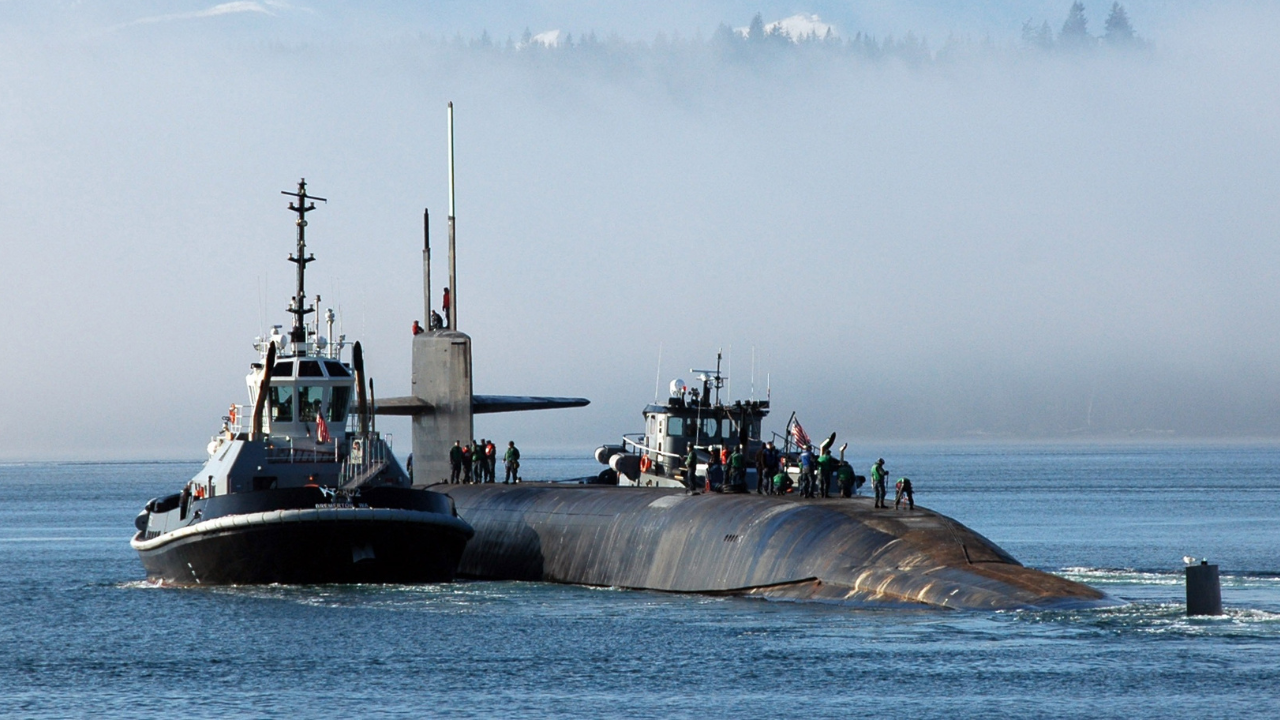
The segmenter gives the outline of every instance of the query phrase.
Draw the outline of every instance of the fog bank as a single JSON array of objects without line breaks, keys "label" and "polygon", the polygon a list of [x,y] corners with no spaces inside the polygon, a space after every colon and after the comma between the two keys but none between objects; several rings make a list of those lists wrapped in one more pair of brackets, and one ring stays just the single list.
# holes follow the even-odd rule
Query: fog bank
[{"label": "fog bank", "polygon": [[[532,446],[589,446],[640,428],[640,407],[652,400],[661,347],[661,384],[731,353],[733,395],[750,395],[753,349],[757,398],[771,385],[776,431],[793,409],[813,436],[834,430],[856,441],[938,438],[1276,438],[1280,433],[1276,286],[1280,94],[1273,88],[1280,62],[1271,33],[1280,12],[1250,3],[1208,8],[1190,2],[1143,25],[1140,3],[1129,8],[1145,47],[1050,53],[1025,46],[1017,35],[1026,16],[1061,22],[1066,3],[1018,14],[1004,34],[931,37],[924,56],[850,51],[857,26],[840,26],[842,45],[748,50],[718,46],[702,15],[745,26],[753,13],[702,7],[681,38],[633,34],[584,46],[578,27],[573,48],[509,48],[495,25],[444,32],[339,5],[132,24],[119,11],[89,10],[54,30],[36,10],[4,26],[0,58],[0,296],[18,409],[0,419],[1,458],[197,457],[230,402],[243,402],[252,338],[287,318],[294,227],[283,196],[303,176],[329,203],[309,216],[310,288],[341,313],[343,332],[362,341],[380,396],[408,393],[409,325],[421,316],[421,208],[432,209],[438,289],[444,286],[445,102],[457,105],[459,324],[474,337],[476,392],[586,395],[587,409],[477,419],[477,434]],[[894,37],[946,19],[926,2],[918,26],[895,16]],[[980,29],[988,19],[964,16],[955,25]],[[1091,31],[1101,32],[1101,6],[1091,10]],[[404,450],[408,426],[389,423]]]}]

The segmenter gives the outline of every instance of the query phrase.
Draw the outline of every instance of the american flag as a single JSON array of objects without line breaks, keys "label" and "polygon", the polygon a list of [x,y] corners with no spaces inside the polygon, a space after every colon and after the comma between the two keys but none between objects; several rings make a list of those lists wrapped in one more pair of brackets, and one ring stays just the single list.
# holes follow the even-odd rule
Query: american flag
[{"label": "american flag", "polygon": [[791,436],[795,443],[801,448],[808,447],[811,443],[810,438],[797,420],[793,420],[791,431]]}]

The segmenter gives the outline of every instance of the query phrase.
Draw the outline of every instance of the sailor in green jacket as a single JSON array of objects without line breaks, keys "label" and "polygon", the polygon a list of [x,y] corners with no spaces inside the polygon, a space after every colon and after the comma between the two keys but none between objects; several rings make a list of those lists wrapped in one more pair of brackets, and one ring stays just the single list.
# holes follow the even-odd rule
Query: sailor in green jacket
[{"label": "sailor in green jacket", "polygon": [[690,444],[687,455],[685,459],[685,478],[688,494],[698,494],[696,472],[696,466],[698,461],[698,457],[694,446]]},{"label": "sailor in green jacket", "polygon": [[830,491],[830,483],[833,475],[840,462],[832,457],[829,452],[822,452],[817,461],[819,490],[821,498],[828,498]]},{"label": "sailor in green jacket", "polygon": [[884,467],[884,459],[880,458],[876,462],[871,471],[875,496],[875,508],[880,508],[887,509],[887,504],[885,503],[886,493],[886,484],[887,473]]},{"label": "sailor in green jacket", "polygon": [[773,478],[774,492],[775,495],[781,496],[785,494],[787,490],[787,486],[789,479],[784,468],[780,468]]},{"label": "sailor in green jacket", "polygon": [[518,474],[520,453],[514,444],[514,441],[509,441],[507,449],[504,456],[505,472],[504,484],[515,483],[518,481]]},{"label": "sailor in green jacket", "polygon": [[840,491],[841,497],[846,498],[850,498],[856,491],[856,476],[848,462],[840,461],[836,473]]},{"label": "sailor in green jacket", "polygon": [[734,492],[746,492],[746,459],[740,448],[735,448],[729,459],[729,482]]}]

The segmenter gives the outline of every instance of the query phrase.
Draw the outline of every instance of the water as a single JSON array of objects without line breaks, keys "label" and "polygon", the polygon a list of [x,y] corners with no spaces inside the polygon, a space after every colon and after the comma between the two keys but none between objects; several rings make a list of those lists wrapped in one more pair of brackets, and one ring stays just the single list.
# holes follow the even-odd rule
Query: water
[{"label": "water", "polygon": [[[942,447],[902,446],[882,449],[893,476],[912,476],[920,503],[960,519],[1029,564],[1095,585],[1130,604],[1098,611],[982,613],[852,610],[844,607],[517,583],[471,582],[432,586],[290,587],[170,589],[149,586],[128,543],[133,517],[147,498],[171,492],[198,469],[195,464],[49,464],[0,466],[0,715],[10,717],[599,717],[1046,717],[1055,718],[1278,717],[1280,708],[1280,447]],[[1226,617],[1189,619],[1183,615],[1182,555],[1206,556],[1221,566]],[[532,479],[592,474],[599,468],[584,458],[528,457],[522,469]]]}]

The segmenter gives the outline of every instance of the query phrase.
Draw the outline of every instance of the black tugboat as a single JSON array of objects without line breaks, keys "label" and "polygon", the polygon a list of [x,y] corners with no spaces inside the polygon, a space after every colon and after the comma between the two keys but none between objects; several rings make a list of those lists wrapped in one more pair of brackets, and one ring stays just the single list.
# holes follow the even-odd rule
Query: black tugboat
[{"label": "black tugboat", "polygon": [[306,216],[322,198],[309,195],[302,180],[288,208],[297,214],[297,255],[288,259],[296,265],[297,288],[288,311],[293,315],[293,327],[284,334],[279,326],[254,344],[261,357],[247,376],[249,403],[231,406],[220,433],[209,442],[207,463],[178,493],[149,501],[134,522],[138,531],[131,541],[151,580],[174,584],[345,583],[413,583],[451,580],[473,529],[455,513],[451,499],[442,493],[415,488],[373,423],[372,384],[365,376],[360,343],[353,344],[351,363],[344,362],[345,336],[333,337],[333,311],[326,311],[327,333],[322,336],[319,319],[306,322],[316,306],[308,306],[304,282],[306,265],[314,260],[305,247]]}]

